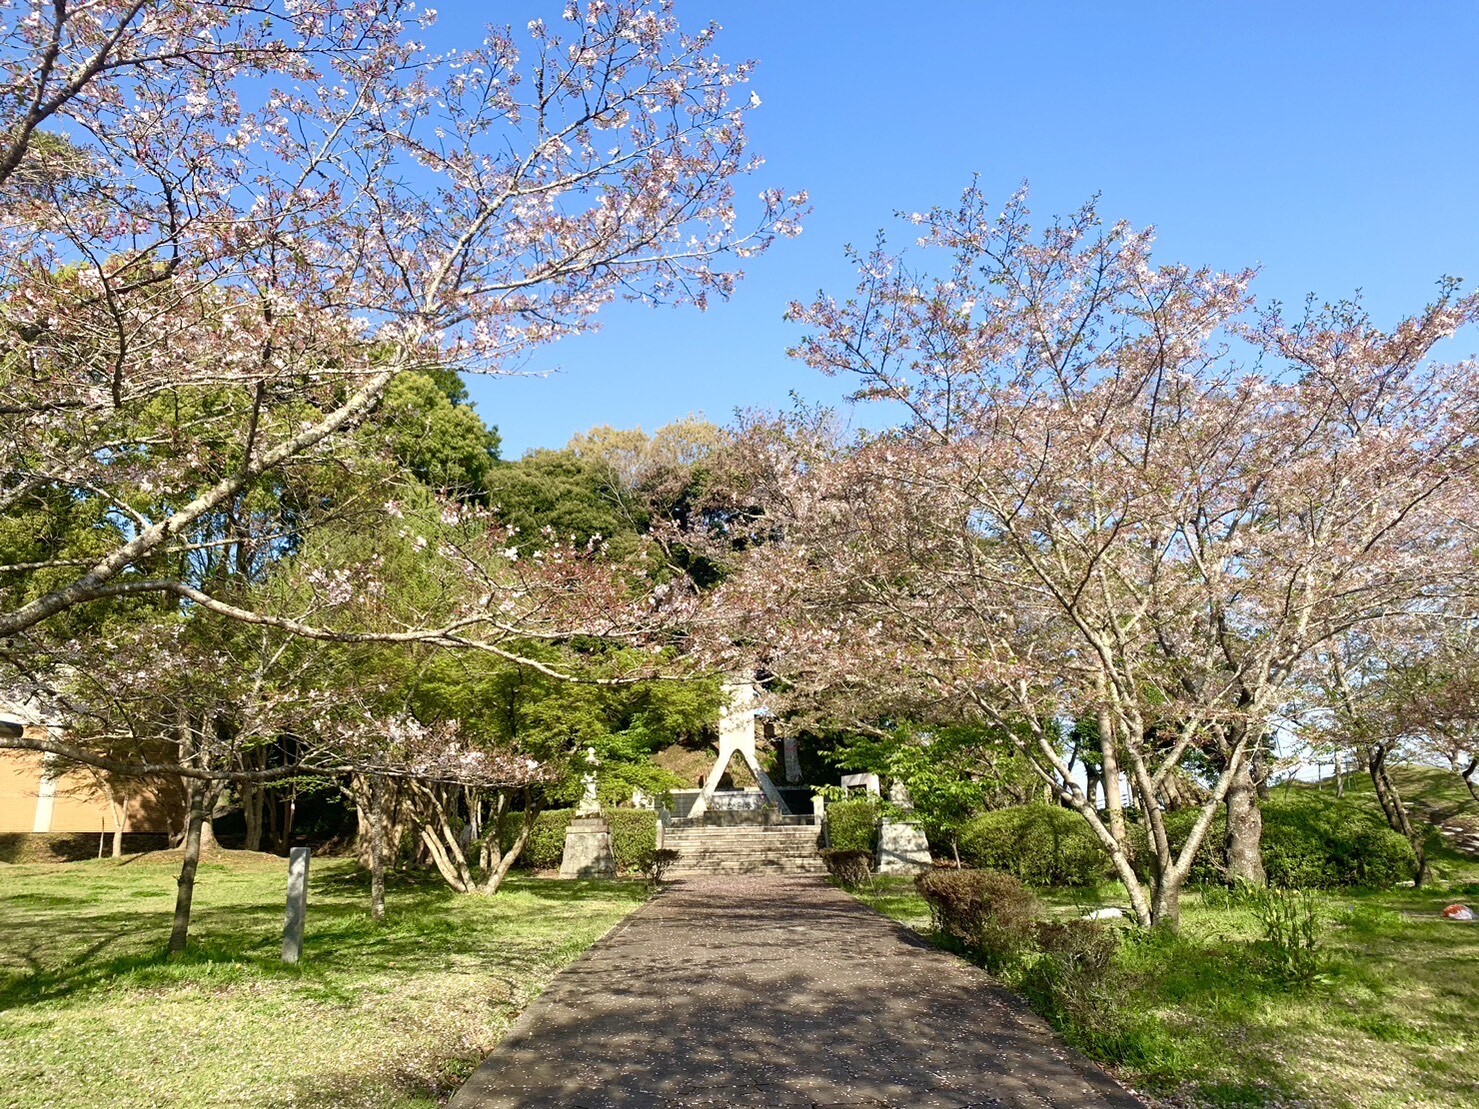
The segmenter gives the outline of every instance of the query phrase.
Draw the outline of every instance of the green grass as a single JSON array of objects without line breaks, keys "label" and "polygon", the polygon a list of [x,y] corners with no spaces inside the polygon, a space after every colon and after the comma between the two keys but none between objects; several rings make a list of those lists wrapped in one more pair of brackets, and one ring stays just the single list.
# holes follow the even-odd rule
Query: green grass
[{"label": "green grass", "polygon": [[[1132,1087],[1162,1095],[1179,1094],[1191,1105],[1250,1106],[1299,1104],[1350,1109],[1467,1105],[1479,1083],[1479,1059],[1472,1035],[1474,1003],[1479,997],[1479,926],[1443,922],[1436,914],[1456,898],[1474,903],[1479,886],[1469,886],[1375,894],[1343,891],[1321,896],[1326,962],[1319,980],[1307,989],[1289,987],[1261,970],[1255,922],[1248,908],[1208,905],[1196,891],[1185,896],[1181,934],[1147,936],[1127,927],[1119,959],[1122,1026],[1109,1036],[1093,1028],[1065,1028],[1069,1042],[1116,1069]],[[857,895],[882,913],[921,931],[928,931],[929,910],[906,881],[880,880]],[[1043,894],[1045,914],[1067,918],[1097,904],[1125,903],[1109,885],[1097,893],[1048,891]]]},{"label": "green grass", "polygon": [[102,862],[0,867],[0,1105],[123,1109],[171,1106],[419,1107],[441,1104],[549,980],[646,897],[642,883],[544,881],[513,876],[494,898],[454,894],[433,881],[392,881],[384,926],[369,921],[367,883],[348,860],[313,861],[304,961],[295,968],[279,962],[287,863],[279,858],[230,852],[201,863],[188,957],[170,962],[161,956],[170,925],[178,857],[162,854]]},{"label": "green grass", "polygon": [[[1435,830],[1428,844],[1436,885],[1417,892],[1409,886],[1387,892],[1335,891],[1320,895],[1325,965],[1315,985],[1293,989],[1262,969],[1258,929],[1251,910],[1187,892],[1179,936],[1144,936],[1126,927],[1114,987],[1120,1021],[1063,1029],[1074,1046],[1115,1067],[1132,1086],[1160,1094],[1178,1094],[1193,1106],[1311,1105],[1365,1109],[1466,1104],[1479,1084],[1479,1052],[1475,1052],[1473,1009],[1479,998],[1479,926],[1443,922],[1437,912],[1453,900],[1479,906],[1479,862],[1445,843]],[[1454,820],[1479,822],[1479,808],[1456,775],[1433,767],[1397,766],[1392,774],[1416,818],[1432,825]],[[923,933],[929,930],[929,909],[907,881],[881,880],[858,895],[877,910]],[[1121,886],[1109,883],[1096,890],[1038,890],[1045,916],[1071,918],[1103,905],[1127,906]],[[1370,778],[1360,774],[1348,777],[1345,796],[1376,809]],[[1312,792],[1317,786],[1300,783],[1285,788]]]}]

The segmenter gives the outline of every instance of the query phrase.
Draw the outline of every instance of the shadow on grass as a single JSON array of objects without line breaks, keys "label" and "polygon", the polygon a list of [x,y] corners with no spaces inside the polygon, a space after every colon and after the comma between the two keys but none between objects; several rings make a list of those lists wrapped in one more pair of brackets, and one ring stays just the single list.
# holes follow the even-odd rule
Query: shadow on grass
[{"label": "shadow on grass", "polygon": [[[536,968],[563,960],[580,941],[559,936],[559,926],[594,895],[606,901],[643,901],[646,888],[635,882],[562,882],[512,877],[495,896],[455,893],[436,878],[412,874],[391,876],[387,883],[387,921],[378,925],[369,918],[369,876],[343,866],[311,874],[304,961],[293,967],[280,962],[282,906],[276,902],[198,906],[192,917],[192,941],[184,957],[169,959],[164,950],[171,920],[171,907],[89,911],[86,899],[25,892],[4,898],[14,935],[34,937],[23,946],[12,944],[1,954],[15,969],[0,968],[0,1011],[24,1005],[60,1001],[115,988],[157,989],[194,984],[224,985],[249,979],[303,979],[320,1001],[333,976],[351,972],[356,978],[485,958],[496,961],[502,978],[512,984]],[[530,914],[529,899],[560,909]],[[115,899],[144,891],[114,891]]]}]

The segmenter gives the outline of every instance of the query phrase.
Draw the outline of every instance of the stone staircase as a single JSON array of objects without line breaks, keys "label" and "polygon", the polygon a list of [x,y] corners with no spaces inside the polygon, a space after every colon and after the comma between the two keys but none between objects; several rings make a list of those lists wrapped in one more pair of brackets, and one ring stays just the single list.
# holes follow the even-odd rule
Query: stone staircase
[{"label": "stone staircase", "polygon": [[666,830],[662,846],[678,851],[680,857],[667,875],[672,878],[730,875],[772,874],[777,875],[826,874],[826,867],[819,853],[819,828],[810,823],[737,824],[673,821]]}]

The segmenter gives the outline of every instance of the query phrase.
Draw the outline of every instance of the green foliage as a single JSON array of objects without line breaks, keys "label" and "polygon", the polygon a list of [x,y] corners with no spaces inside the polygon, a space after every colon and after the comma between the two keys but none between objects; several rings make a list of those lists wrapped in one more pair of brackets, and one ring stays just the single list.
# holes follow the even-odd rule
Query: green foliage
[{"label": "green foliage", "polygon": [[[538,814],[525,847],[516,865],[538,870],[555,869],[559,867],[563,854],[567,828],[575,814],[573,809],[551,809]],[[503,850],[507,851],[514,841],[518,830],[511,820],[503,832]]]},{"label": "green foliage", "polygon": [[877,838],[882,816],[882,803],[872,797],[831,803],[826,807],[827,838],[831,850],[876,852]]},{"label": "green foliage", "polygon": [[496,430],[486,426],[471,405],[466,402],[466,392],[455,375],[443,370],[439,377],[427,372],[403,372],[386,388],[376,419],[395,458],[428,487],[454,496],[479,499],[486,495],[487,479],[497,460],[501,440]]},{"label": "green foliage", "polygon": [[655,849],[652,854],[650,863],[645,871],[645,875],[651,885],[656,886],[663,882],[667,873],[679,860],[681,856],[677,850],[669,848]]},{"label": "green foliage", "polygon": [[[656,848],[656,813],[650,810],[628,809],[604,809],[601,813],[611,829],[612,850],[621,871],[645,873],[651,868]],[[563,808],[546,810],[538,814],[527,844],[518,861],[518,866],[539,870],[558,869],[562,858],[568,826],[575,817],[575,809]],[[511,845],[518,831],[516,820],[511,820],[503,830],[502,839],[505,851]]]},{"label": "green foliage", "polygon": [[600,462],[584,459],[569,451],[536,451],[517,462],[499,464],[491,469],[487,478],[488,500],[502,523],[517,530],[514,543],[525,556],[550,544],[547,530],[557,541],[584,544],[598,537],[607,542],[616,556],[633,551],[640,524],[624,511],[613,487],[609,468]]},{"label": "green foliage", "polygon": [[845,887],[851,889],[857,888],[868,882],[873,875],[874,857],[873,852],[864,850],[843,850],[831,849],[822,852],[822,857],[829,873]]},{"label": "green foliage", "polygon": [[635,809],[604,809],[602,815],[610,827],[613,852],[620,870],[646,873],[651,868],[657,847],[657,815],[653,810]]},{"label": "green foliage", "polygon": [[1005,871],[1034,886],[1089,886],[1111,876],[1112,868],[1105,850],[1079,813],[1056,806],[1034,803],[981,814],[964,827],[960,835],[960,857],[968,866]]},{"label": "green foliage", "polygon": [[1314,981],[1321,968],[1321,925],[1317,902],[1308,891],[1270,889],[1253,890],[1249,905],[1263,933],[1263,953],[1272,974],[1292,984],[1306,987]]},{"label": "green foliage", "polygon": [[[597,752],[598,799],[608,807],[630,802],[634,787],[655,798],[686,783],[650,762],[650,754],[705,730],[717,714],[719,691],[716,681],[646,682],[615,686],[563,681],[491,658],[447,652],[430,659],[410,676],[418,715],[425,719],[457,718],[464,735],[503,746],[514,746],[542,760],[563,759],[570,770],[562,782],[546,791],[549,804],[572,804],[580,797],[582,763],[569,757],[590,747]],[[566,670],[615,675],[628,665],[651,662],[651,656],[617,648],[593,649],[579,654],[567,648],[531,643],[520,648],[523,653]]]},{"label": "green foliage", "polygon": [[[1326,889],[1349,886],[1384,890],[1412,877],[1417,864],[1408,840],[1388,827],[1374,806],[1309,790],[1280,790],[1263,802],[1262,858],[1269,882],[1277,887]],[[1225,813],[1218,812],[1198,853],[1189,880],[1194,883],[1221,882],[1225,834]],[[1194,809],[1185,809],[1166,815],[1167,832],[1174,847],[1179,851],[1199,813]]]},{"label": "green foliage", "polygon": [[888,780],[902,782],[909,791],[917,817],[934,847],[942,854],[947,853],[970,818],[982,810],[1024,802],[1038,786],[1030,765],[1015,751],[1012,737],[999,729],[975,725],[954,725],[926,728],[917,724],[904,724],[883,735],[850,734],[840,738],[830,757],[839,766],[848,770],[876,773]]},{"label": "green foliage", "polygon": [[1038,1012],[1060,1031],[1072,1031],[1079,1042],[1091,1041],[1099,1058],[1120,1056],[1132,1034],[1126,1011],[1120,1003],[1123,982],[1114,961],[1119,949],[1119,937],[1112,928],[1094,920],[1040,921],[1034,928],[1036,955],[1025,960],[1014,982]]}]

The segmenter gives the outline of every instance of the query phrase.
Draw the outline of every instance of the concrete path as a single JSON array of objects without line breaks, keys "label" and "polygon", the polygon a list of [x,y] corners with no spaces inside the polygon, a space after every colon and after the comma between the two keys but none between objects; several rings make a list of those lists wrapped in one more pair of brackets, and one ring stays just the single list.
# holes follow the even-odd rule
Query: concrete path
[{"label": "concrete path", "polygon": [[976,968],[927,944],[816,878],[730,878],[679,882],[631,917],[556,980],[451,1102],[452,1109],[569,1109],[870,1106],[942,1109],[985,1107],[1132,1109],[1142,1104],[1095,1067],[1066,1048],[1048,1027]]}]

